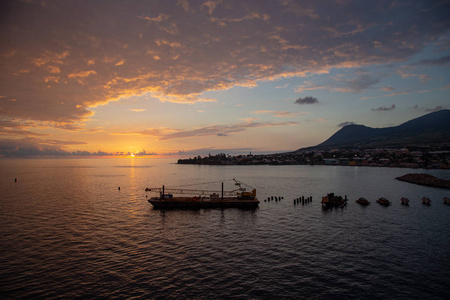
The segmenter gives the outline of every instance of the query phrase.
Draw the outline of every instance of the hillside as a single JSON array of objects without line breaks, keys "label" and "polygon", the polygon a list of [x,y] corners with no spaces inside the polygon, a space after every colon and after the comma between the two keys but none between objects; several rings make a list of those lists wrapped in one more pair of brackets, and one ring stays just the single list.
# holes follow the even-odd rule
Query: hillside
[{"label": "hillside", "polygon": [[342,128],[324,142],[316,146],[302,149],[299,150],[311,149],[332,148],[367,148],[390,147],[404,147],[407,145],[417,145],[432,144],[450,142],[450,110],[443,110],[431,113],[406,122],[398,126],[381,128],[373,128],[362,125],[349,125]]}]

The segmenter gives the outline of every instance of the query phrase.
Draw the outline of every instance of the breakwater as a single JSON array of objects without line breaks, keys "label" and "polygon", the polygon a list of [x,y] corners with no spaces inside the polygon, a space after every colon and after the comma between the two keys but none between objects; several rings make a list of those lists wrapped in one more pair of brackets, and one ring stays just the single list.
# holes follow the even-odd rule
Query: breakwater
[{"label": "breakwater", "polygon": [[450,180],[442,179],[441,179],[429,174],[417,173],[412,173],[401,176],[395,178],[398,180],[403,181],[415,184],[433,187],[443,188],[446,189],[450,189]]}]

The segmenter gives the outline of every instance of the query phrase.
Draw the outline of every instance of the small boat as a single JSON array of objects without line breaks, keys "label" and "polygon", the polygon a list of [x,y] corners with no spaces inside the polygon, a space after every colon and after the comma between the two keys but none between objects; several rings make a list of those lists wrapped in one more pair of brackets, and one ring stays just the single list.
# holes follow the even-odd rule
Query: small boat
[{"label": "small boat", "polygon": [[422,199],[422,204],[427,205],[431,205],[431,200],[427,197],[422,197],[421,201]]},{"label": "small boat", "polygon": [[377,204],[378,203],[382,205],[389,206],[391,204],[390,201],[383,197],[381,197],[377,200]]},{"label": "small boat", "polygon": [[402,197],[401,200],[401,204],[405,205],[409,205],[409,199],[408,198]]},{"label": "small boat", "polygon": [[369,205],[370,203],[367,199],[360,197],[360,198],[355,201],[355,202],[360,204],[363,205]]}]

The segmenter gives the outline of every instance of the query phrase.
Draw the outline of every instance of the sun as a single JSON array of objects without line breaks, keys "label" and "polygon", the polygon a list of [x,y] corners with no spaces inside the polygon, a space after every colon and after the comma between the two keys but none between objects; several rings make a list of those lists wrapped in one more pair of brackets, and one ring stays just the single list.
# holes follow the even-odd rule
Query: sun
[{"label": "sun", "polygon": [[134,153],[131,153],[130,155],[133,159],[135,157]]}]

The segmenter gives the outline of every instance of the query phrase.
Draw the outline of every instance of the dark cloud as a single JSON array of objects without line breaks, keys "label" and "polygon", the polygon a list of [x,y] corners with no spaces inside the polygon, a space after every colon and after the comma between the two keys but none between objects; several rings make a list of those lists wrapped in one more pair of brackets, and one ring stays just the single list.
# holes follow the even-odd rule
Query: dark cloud
[{"label": "dark cloud", "polygon": [[18,136],[16,135],[23,136],[47,136],[50,134],[42,134],[26,130],[19,129],[15,129],[3,128],[0,127],[0,135],[13,135]]},{"label": "dark cloud", "polygon": [[436,66],[446,65],[450,64],[450,55],[449,55],[435,59],[425,59],[418,62],[418,64],[429,65],[438,65]]},{"label": "dark cloud", "polygon": [[428,108],[422,107],[422,108],[417,105],[415,105],[414,108],[417,109],[422,110],[428,112],[434,112],[439,111],[443,109],[445,108],[441,105],[437,106],[433,108]]},{"label": "dark cloud", "polygon": [[[134,151],[133,154],[135,157],[139,157],[152,156],[159,155],[155,152],[146,152],[145,149],[144,150],[135,152]],[[125,155],[129,155],[128,156],[132,154],[131,152],[129,152]]]},{"label": "dark cloud", "polygon": [[[107,152],[100,150],[92,152],[79,150],[73,151],[68,151],[64,149],[65,146],[74,145],[84,145],[84,142],[70,141],[62,141],[50,139],[43,139],[28,137],[21,139],[10,139],[6,138],[0,139],[0,157],[21,157],[34,156],[38,157],[53,156],[84,157],[113,156],[122,156],[127,154],[123,152]],[[154,152],[148,153],[144,150],[137,153],[135,156],[145,156],[158,155]]]},{"label": "dark cloud", "polygon": [[165,134],[158,139],[162,140],[166,140],[182,138],[188,138],[202,136],[226,136],[233,133],[237,133],[245,131],[251,128],[257,128],[279,126],[287,126],[298,125],[298,122],[245,122],[247,123],[242,123],[230,125],[213,125],[191,130],[180,131],[172,133]]},{"label": "dark cloud", "polygon": [[222,125],[220,124],[207,126],[191,130],[184,130],[169,128],[160,128],[148,129],[143,131],[129,132],[121,132],[111,133],[114,135],[139,135],[152,136],[156,137],[160,140],[168,140],[182,138],[188,138],[202,136],[214,136],[223,137],[235,133],[243,132],[249,129],[254,128],[281,126],[287,126],[298,125],[298,122],[260,122],[251,121],[228,125]]},{"label": "dark cloud", "polygon": [[361,93],[372,87],[381,81],[381,79],[386,75],[382,74],[373,74],[369,73],[369,71],[361,69],[357,69],[354,73],[353,70],[340,72],[338,75],[330,77],[325,77],[315,79],[320,82],[307,81],[302,85],[298,85],[296,91],[303,93],[310,90],[317,90],[321,89],[326,90],[333,92],[356,93]]},{"label": "dark cloud", "polygon": [[56,145],[42,143],[38,140],[33,138],[25,138],[20,140],[10,139],[0,139],[0,156],[15,156],[50,155],[61,155],[67,153]]},{"label": "dark cloud", "polygon": [[0,156],[54,156],[71,155],[71,153],[63,149],[65,146],[74,145],[82,145],[86,144],[85,142],[71,141],[63,141],[51,139],[44,139],[31,137],[27,137],[22,139],[12,139],[6,138],[0,139]]},{"label": "dark cloud", "polygon": [[366,74],[362,75],[361,75],[354,79],[350,80],[347,81],[349,89],[353,92],[358,93],[362,92],[366,90],[380,81],[380,79]]},{"label": "dark cloud", "polygon": [[350,125],[355,125],[357,124],[351,121],[345,121],[347,122],[343,122],[337,125],[337,127],[344,127]]},{"label": "dark cloud", "polygon": [[[212,100],[202,98],[201,92],[231,88],[235,86],[254,86],[258,80],[272,80],[283,77],[302,76],[308,73],[326,72],[332,68],[351,68],[389,62],[402,61],[421,51],[429,42],[435,41],[450,28],[448,21],[450,6],[449,2],[400,0],[395,2],[373,1],[356,2],[350,1],[274,1],[262,2],[258,0],[213,2],[169,1],[150,1],[134,2],[93,0],[70,2],[70,6],[64,1],[48,1],[44,4],[32,1],[3,1],[1,5],[2,14],[0,38],[3,42],[0,52],[0,117],[61,123],[62,129],[77,130],[76,123],[93,115],[91,107],[134,95],[148,93],[161,100],[187,103]],[[346,83],[343,87],[359,93],[377,83],[377,78],[366,76]],[[439,61],[423,61],[431,64],[449,61],[446,56]]]},{"label": "dark cloud", "polygon": [[390,111],[395,109],[396,108],[395,104],[391,104],[393,105],[390,107],[386,107],[372,108],[371,111]]},{"label": "dark cloud", "polygon": [[297,99],[294,103],[299,104],[314,104],[319,103],[318,99],[314,97],[310,96],[306,96],[308,97],[301,98],[301,97]]}]

